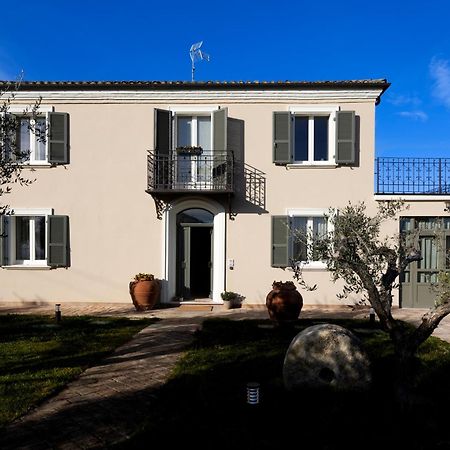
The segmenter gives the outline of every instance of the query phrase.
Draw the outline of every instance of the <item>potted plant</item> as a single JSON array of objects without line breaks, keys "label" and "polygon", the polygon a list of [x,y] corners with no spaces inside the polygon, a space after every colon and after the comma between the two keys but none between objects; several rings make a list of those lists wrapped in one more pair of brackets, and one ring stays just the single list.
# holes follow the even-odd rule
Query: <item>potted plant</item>
[{"label": "potted plant", "polygon": [[134,276],[134,278],[129,284],[129,291],[136,310],[140,311],[152,309],[159,300],[160,290],[160,286],[159,281],[155,278],[153,274],[145,273],[139,273]]},{"label": "potted plant", "polygon": [[241,296],[237,293],[230,291],[225,291],[221,293],[221,298],[222,298],[225,309],[231,309],[236,308],[241,306]]},{"label": "potted plant", "polygon": [[202,147],[200,146],[179,146],[175,148],[178,155],[201,155],[203,151]]}]

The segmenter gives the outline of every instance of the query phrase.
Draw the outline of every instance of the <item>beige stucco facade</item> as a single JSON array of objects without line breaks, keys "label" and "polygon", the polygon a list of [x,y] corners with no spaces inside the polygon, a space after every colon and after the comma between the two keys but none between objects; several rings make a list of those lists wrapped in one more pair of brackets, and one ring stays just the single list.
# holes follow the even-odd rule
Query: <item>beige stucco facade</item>
[{"label": "beige stucco facade", "polygon": [[[373,178],[374,174],[376,102],[384,89],[377,87],[350,87],[338,90],[330,86],[314,90],[265,88],[260,90],[227,88],[204,90],[116,90],[103,87],[99,91],[78,89],[27,90],[25,86],[17,97],[15,105],[28,104],[41,94],[43,107],[69,114],[70,144],[70,163],[63,165],[39,167],[24,172],[36,181],[29,187],[13,186],[13,193],[1,199],[15,209],[51,208],[54,214],[68,216],[70,233],[70,266],[66,268],[4,266],[0,271],[0,301],[101,302],[129,302],[128,283],[137,272],[152,273],[163,282],[162,301],[169,302],[176,294],[176,214],[187,208],[205,208],[214,214],[212,302],[221,303],[220,291],[227,290],[240,293],[248,304],[263,304],[274,280],[292,280],[291,270],[271,267],[271,216],[284,215],[293,210],[319,210],[344,206],[348,202],[364,201],[373,212],[378,204],[374,196]],[[155,109],[193,111],[228,108],[228,147],[238,146],[243,162],[261,171],[265,184],[264,205],[256,205],[245,199],[244,193],[235,191],[233,196],[219,198],[193,190],[174,196],[159,220],[152,196],[147,191],[147,151],[154,148],[155,132],[154,119]],[[354,165],[275,165],[273,161],[273,111],[326,108],[355,112],[358,163]],[[307,270],[308,281],[319,286],[315,292],[302,292],[306,304],[332,304],[342,302],[335,297],[340,287],[333,284],[325,269]],[[442,215],[443,201],[412,202],[410,213],[420,215]],[[398,232],[398,223],[394,224],[386,232]]]}]

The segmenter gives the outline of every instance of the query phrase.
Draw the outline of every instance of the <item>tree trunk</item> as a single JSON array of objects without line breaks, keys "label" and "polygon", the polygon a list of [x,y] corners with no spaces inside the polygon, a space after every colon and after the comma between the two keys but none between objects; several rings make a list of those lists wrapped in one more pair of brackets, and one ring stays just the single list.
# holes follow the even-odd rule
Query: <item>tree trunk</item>
[{"label": "tree trunk", "polygon": [[403,347],[401,348],[395,348],[396,362],[394,384],[394,395],[401,411],[406,412],[410,411],[411,407],[413,406],[413,402],[415,381],[417,375],[416,370],[417,369],[415,352],[413,352],[408,348]]}]

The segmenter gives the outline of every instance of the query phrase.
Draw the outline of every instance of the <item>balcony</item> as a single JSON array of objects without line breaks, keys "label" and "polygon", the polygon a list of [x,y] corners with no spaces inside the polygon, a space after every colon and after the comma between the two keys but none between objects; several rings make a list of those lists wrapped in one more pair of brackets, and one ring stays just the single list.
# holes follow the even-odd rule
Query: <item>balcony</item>
[{"label": "balcony", "polygon": [[407,194],[412,195],[450,195],[450,158],[404,158],[384,157],[375,159],[375,194],[403,195]]},{"label": "balcony", "polygon": [[189,154],[178,154],[174,151],[170,151],[166,154],[160,154],[151,149],[148,154],[148,186],[147,191],[151,194],[181,194],[186,193],[190,194],[197,193],[212,194],[233,193],[234,160],[231,152],[223,151],[203,151],[201,155]]}]

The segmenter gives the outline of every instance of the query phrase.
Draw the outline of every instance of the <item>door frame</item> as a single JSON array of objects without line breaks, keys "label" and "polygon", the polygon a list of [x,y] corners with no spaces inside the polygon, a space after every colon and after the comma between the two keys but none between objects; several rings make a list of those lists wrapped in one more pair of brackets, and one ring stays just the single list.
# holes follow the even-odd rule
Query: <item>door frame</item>
[{"label": "door frame", "polygon": [[[209,223],[182,223],[184,222],[178,224],[177,237],[177,284],[176,288],[179,293],[186,281],[186,266],[183,267],[183,262],[180,257],[179,251],[184,255],[184,259],[186,259],[186,250],[188,253],[189,265],[188,263],[189,278],[191,278],[191,253],[192,249],[191,244],[191,236],[192,228],[207,228],[210,232],[209,240],[210,242],[210,277],[209,281],[210,285],[210,290],[208,298],[211,298],[213,290],[213,259],[214,255],[213,248],[214,231],[213,224]],[[182,250],[179,248],[182,244],[183,248]],[[181,239],[181,234],[184,237]]]},{"label": "door frame", "polygon": [[212,249],[213,255],[212,298],[212,302],[222,304],[221,294],[225,289],[225,279],[226,273],[225,269],[226,253],[226,214],[224,206],[212,199],[198,198],[192,197],[188,199],[181,199],[174,201],[164,215],[164,230],[165,236],[163,240],[164,244],[164,277],[167,283],[167,287],[162,294],[162,302],[167,303],[173,301],[176,294],[176,289],[177,259],[176,255],[177,235],[177,215],[185,209],[196,208],[204,209],[209,211],[214,215],[213,226],[213,238]]}]

